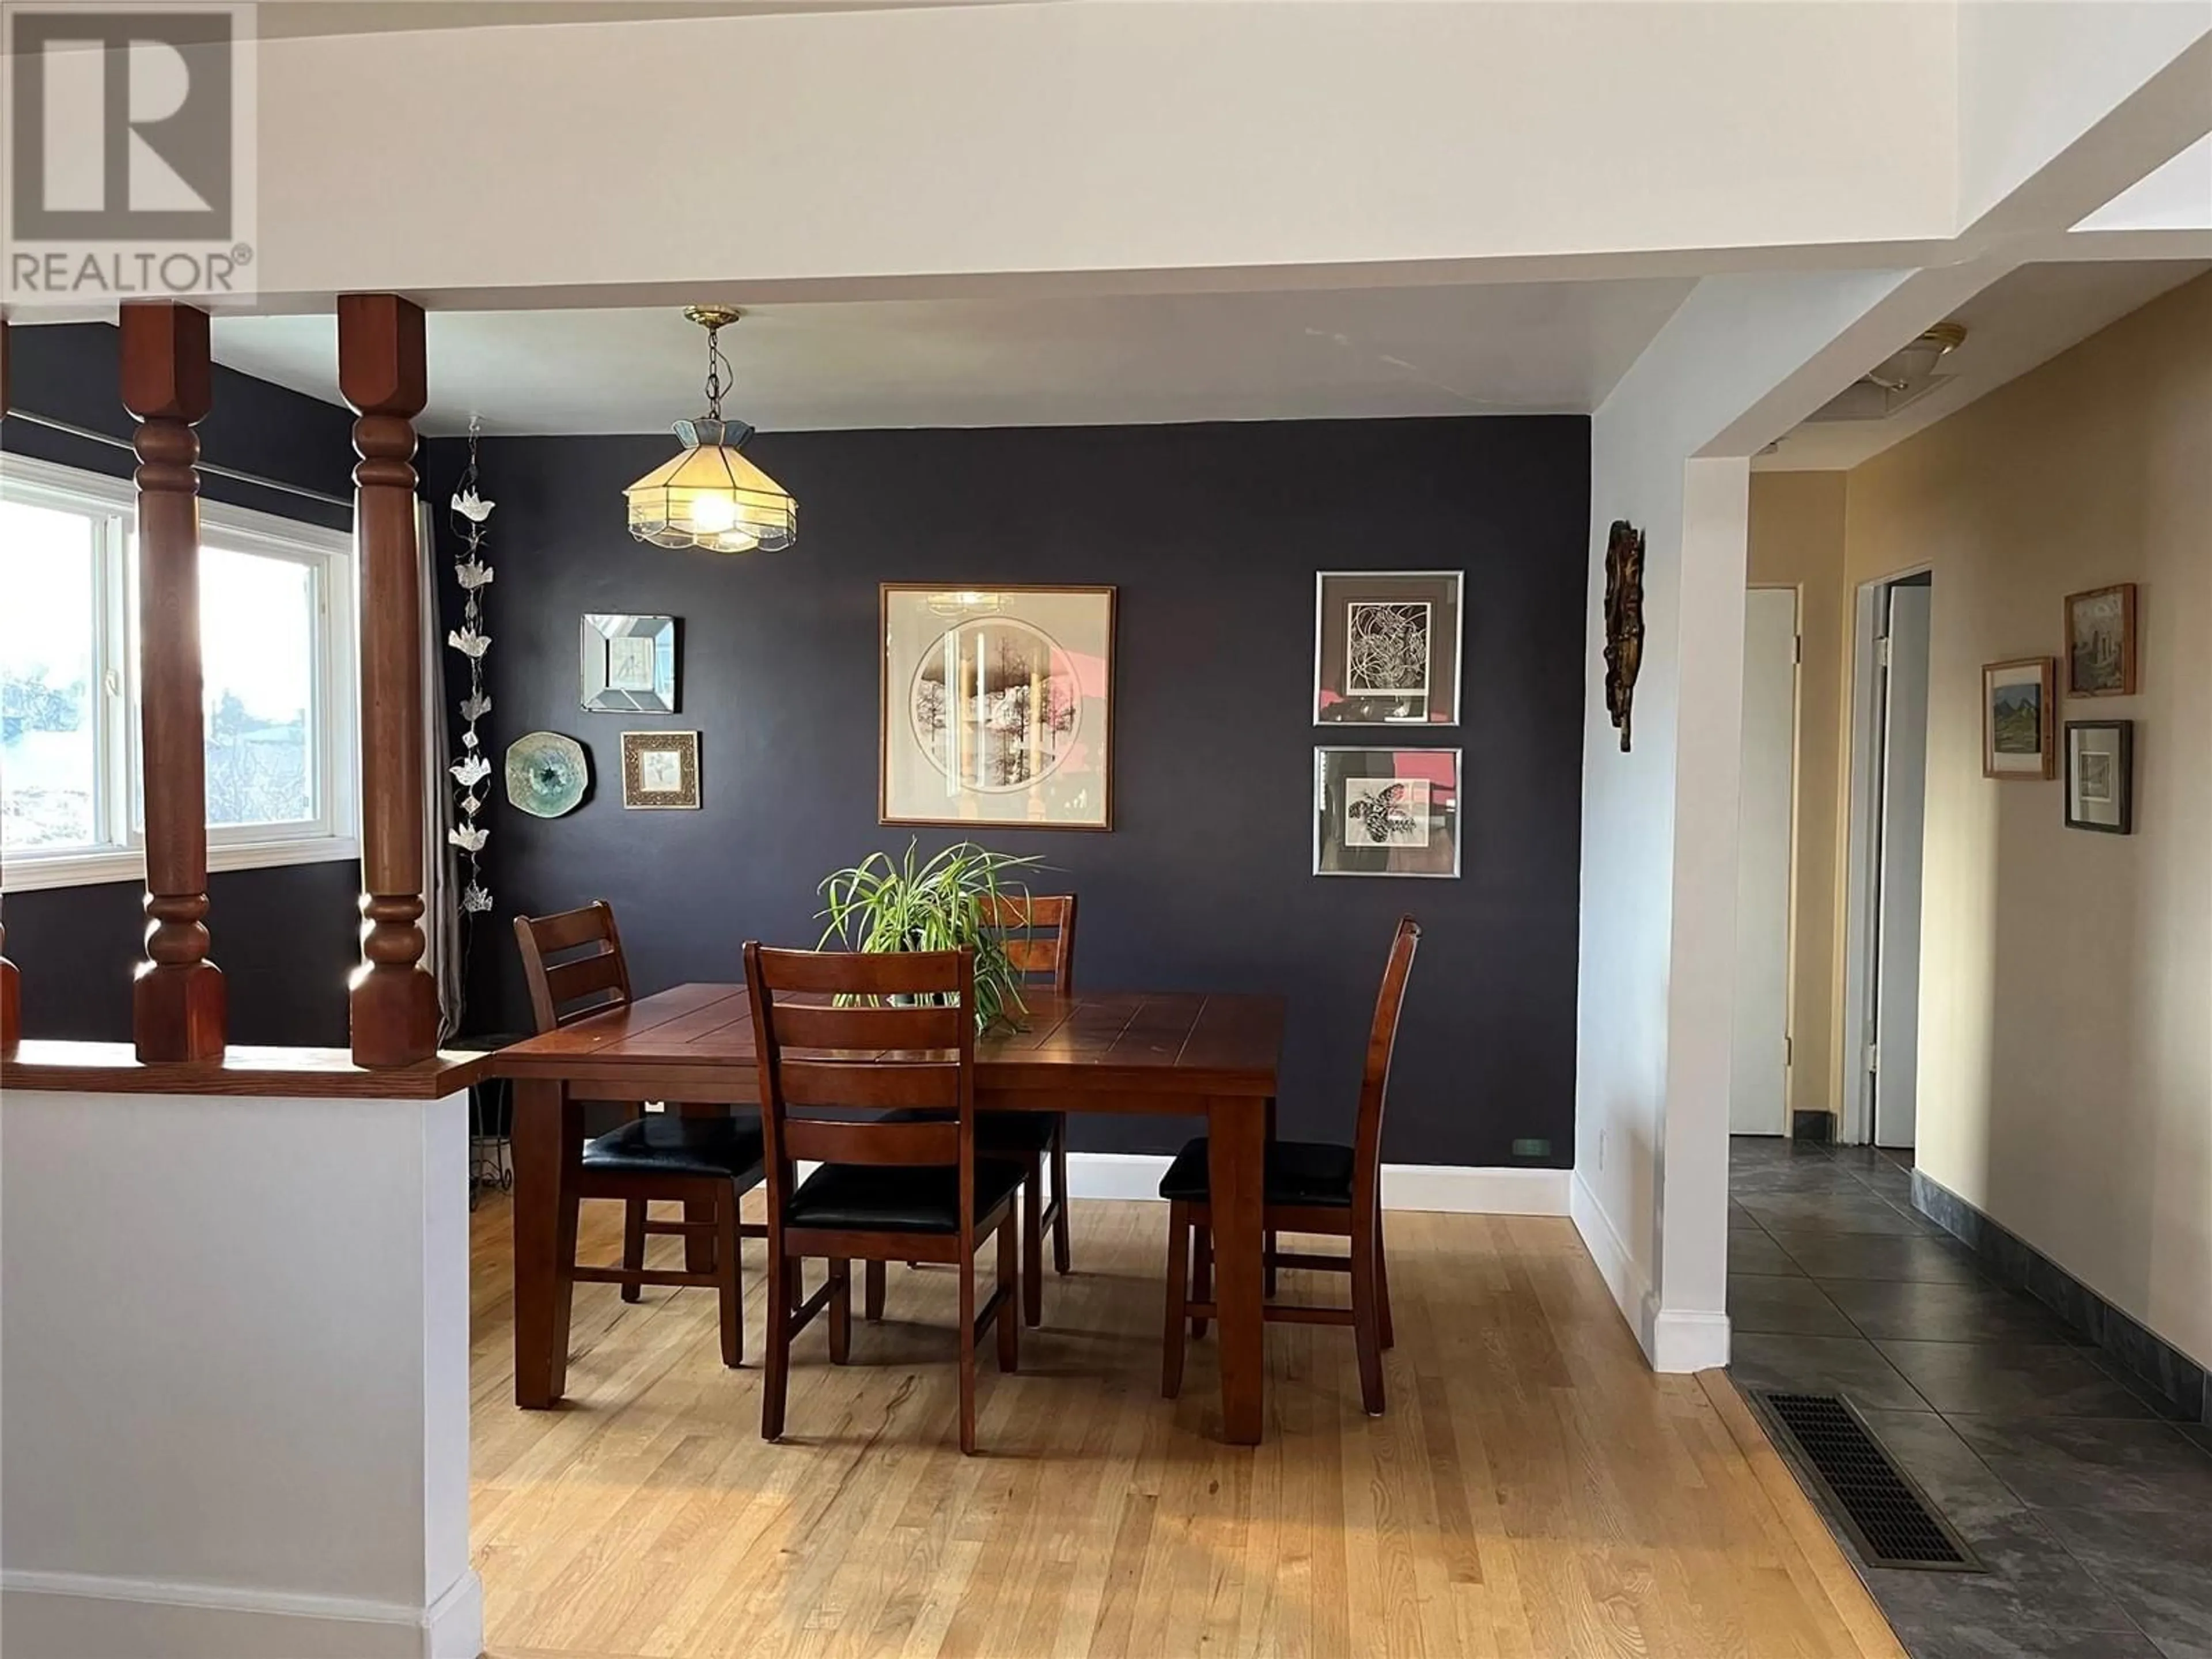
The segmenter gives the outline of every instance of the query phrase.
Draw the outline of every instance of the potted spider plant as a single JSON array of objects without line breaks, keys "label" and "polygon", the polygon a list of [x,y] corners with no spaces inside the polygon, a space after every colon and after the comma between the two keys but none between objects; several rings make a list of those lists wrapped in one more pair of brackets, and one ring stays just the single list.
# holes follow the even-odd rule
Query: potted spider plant
[{"label": "potted spider plant", "polygon": [[1014,856],[963,842],[922,860],[914,842],[898,863],[880,851],[824,878],[819,889],[825,901],[821,949],[832,945],[865,952],[933,951],[975,947],[975,1020],[979,1035],[1000,1025],[1014,1028],[1024,1010],[1019,980],[996,930],[985,924],[986,902],[1006,894],[1026,896],[1026,886],[1007,878],[1042,865],[1036,856]]}]

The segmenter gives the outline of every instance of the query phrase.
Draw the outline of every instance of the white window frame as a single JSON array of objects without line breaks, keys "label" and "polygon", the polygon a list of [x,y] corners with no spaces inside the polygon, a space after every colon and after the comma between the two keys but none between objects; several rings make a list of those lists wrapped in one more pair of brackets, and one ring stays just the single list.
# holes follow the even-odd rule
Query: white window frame
[{"label": "white window frame", "polygon": [[[128,646],[137,606],[126,549],[137,508],[132,482],[26,458],[9,456],[0,478],[8,498],[31,505],[106,516],[95,544],[94,669],[100,703],[94,738],[100,787],[95,805],[101,843],[88,848],[9,850],[0,872],[0,890],[16,892],[145,878],[139,786],[142,775],[136,666]],[[356,560],[351,534],[204,500],[199,503],[203,540],[255,556],[285,559],[310,568],[319,617],[313,664],[320,720],[310,739],[317,772],[318,817],[294,823],[210,827],[207,833],[210,873],[359,858]]]}]

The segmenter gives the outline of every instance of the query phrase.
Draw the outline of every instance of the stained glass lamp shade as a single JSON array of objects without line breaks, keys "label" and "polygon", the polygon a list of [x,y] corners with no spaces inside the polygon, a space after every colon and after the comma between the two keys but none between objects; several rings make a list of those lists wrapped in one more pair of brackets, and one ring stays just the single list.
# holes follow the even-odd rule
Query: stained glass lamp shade
[{"label": "stained glass lamp shade", "polygon": [[629,529],[635,538],[665,548],[697,547],[720,553],[783,550],[796,539],[797,502],[792,496],[739,451],[753,429],[742,422],[724,419],[720,406],[727,362],[718,349],[717,332],[739,315],[733,307],[696,307],[687,308],[686,317],[707,328],[708,336],[708,415],[675,422],[674,430],[684,447],[677,456],[626,489]]},{"label": "stained glass lamp shade", "polygon": [[695,546],[717,552],[738,553],[754,550],[782,550],[796,539],[796,500],[740,453],[738,446],[750,432],[744,424],[710,418],[676,422],[675,430],[684,447],[679,454],[627,488],[628,524],[634,538],[665,548]]}]

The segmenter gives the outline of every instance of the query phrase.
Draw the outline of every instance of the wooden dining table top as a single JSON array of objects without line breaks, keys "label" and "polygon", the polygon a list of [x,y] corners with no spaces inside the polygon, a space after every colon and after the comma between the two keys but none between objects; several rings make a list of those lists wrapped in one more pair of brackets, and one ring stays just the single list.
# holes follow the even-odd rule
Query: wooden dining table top
[{"label": "wooden dining table top", "polygon": [[[1274,995],[1201,993],[1074,992],[1025,988],[1018,1028],[979,1038],[976,1047],[977,1090],[994,1093],[1079,1090],[1128,1097],[1275,1094],[1285,1018],[1284,1000]],[[743,984],[688,982],[506,1048],[490,1058],[492,1076],[581,1084],[620,1080],[635,1085],[653,1073],[672,1080],[708,1073],[732,1101],[751,1099],[756,1055],[749,1001]]]}]

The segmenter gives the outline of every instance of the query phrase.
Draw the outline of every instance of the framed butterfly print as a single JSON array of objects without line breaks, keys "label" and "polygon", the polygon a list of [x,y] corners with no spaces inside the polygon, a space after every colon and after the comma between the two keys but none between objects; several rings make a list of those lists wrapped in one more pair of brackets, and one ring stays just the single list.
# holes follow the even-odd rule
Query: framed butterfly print
[{"label": "framed butterfly print", "polygon": [[1455,749],[1322,746],[1315,750],[1314,874],[1456,878],[1460,873],[1459,787],[1462,752]]}]

